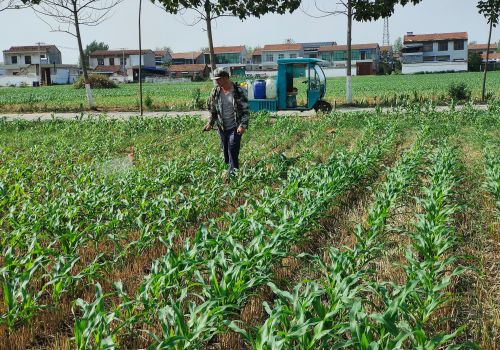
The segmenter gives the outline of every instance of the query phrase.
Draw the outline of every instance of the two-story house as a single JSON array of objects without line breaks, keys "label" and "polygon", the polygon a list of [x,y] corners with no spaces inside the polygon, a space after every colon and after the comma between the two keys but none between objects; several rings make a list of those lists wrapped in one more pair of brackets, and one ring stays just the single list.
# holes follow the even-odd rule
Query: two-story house
[{"label": "two-story house", "polygon": [[152,50],[147,49],[143,50],[141,56],[139,50],[97,50],[90,54],[89,59],[89,66],[97,73],[109,75],[120,75],[130,77],[132,78],[128,80],[138,81],[140,61],[142,66],[143,72],[156,72],[155,54]]},{"label": "two-story house", "polygon": [[188,52],[172,53],[172,65],[183,64],[181,65],[190,64],[205,64],[205,60],[204,56],[201,52],[191,51],[193,52]]},{"label": "two-story house", "polygon": [[[239,46],[230,46],[214,47],[214,51],[216,63],[216,66],[219,67],[228,69],[232,75],[245,75],[245,68],[247,52],[245,46],[241,45]],[[210,54],[207,49],[204,53],[205,58],[205,62],[210,66]]]},{"label": "two-story house", "polygon": [[4,67],[3,65],[4,74],[13,76],[17,75],[28,76],[35,76],[39,82],[45,78],[49,81],[51,74],[55,74],[55,65],[59,65],[62,64],[62,58],[60,50],[54,45],[33,45],[31,46],[15,46],[3,51],[3,55]]},{"label": "two-story house", "polygon": [[[366,44],[355,44],[351,45],[351,75],[369,75],[376,74],[378,70],[380,61],[380,46],[376,43],[370,43]],[[348,49],[347,45],[334,45],[332,46],[323,46],[319,48],[320,57],[319,58],[327,62],[325,67],[329,76],[345,76],[347,68],[347,57]]]},{"label": "two-story house", "polygon": [[408,32],[404,37],[401,57],[402,65],[402,72],[406,74],[425,72],[464,71],[468,70],[467,62],[468,56],[468,34],[465,32],[422,34],[415,34]]}]

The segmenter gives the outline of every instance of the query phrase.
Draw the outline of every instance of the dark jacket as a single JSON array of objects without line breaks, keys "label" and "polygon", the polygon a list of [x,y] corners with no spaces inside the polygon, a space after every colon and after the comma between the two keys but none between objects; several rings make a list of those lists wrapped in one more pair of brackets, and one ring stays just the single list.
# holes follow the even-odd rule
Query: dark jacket
[{"label": "dark jacket", "polygon": [[[235,118],[237,126],[246,129],[248,128],[249,116],[248,99],[246,91],[236,84],[232,82],[234,89],[234,104]],[[222,107],[221,88],[217,86],[212,90],[208,104],[208,108],[211,114],[209,122],[212,127],[216,122],[219,129],[224,129],[222,117]]]}]

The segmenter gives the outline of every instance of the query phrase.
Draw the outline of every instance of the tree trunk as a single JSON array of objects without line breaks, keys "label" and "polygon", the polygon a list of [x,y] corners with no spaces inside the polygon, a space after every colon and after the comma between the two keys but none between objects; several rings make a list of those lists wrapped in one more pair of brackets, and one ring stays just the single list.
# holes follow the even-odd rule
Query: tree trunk
[{"label": "tree trunk", "polygon": [[140,115],[142,118],[143,114],[143,101],[142,80],[142,51],[141,30],[141,18],[142,0],[139,0],[139,17],[138,21],[139,29],[139,71],[138,78],[139,76],[140,98]]},{"label": "tree trunk", "polygon": [[86,66],[84,58],[85,56],[82,44],[80,31],[79,24],[77,5],[76,0],[72,1],[73,7],[73,12],[75,29],[77,38],[81,65],[83,72],[84,79],[87,98],[89,107],[91,110],[95,109],[92,93]]},{"label": "tree trunk", "polygon": [[209,46],[210,60],[210,64],[212,72],[216,69],[216,60],[214,50],[212,34],[212,30],[211,23],[212,19],[211,14],[211,9],[209,5],[210,4],[205,3],[205,7],[206,19],[205,17],[207,27],[207,31]]},{"label": "tree trunk", "polygon": [[353,15],[352,10],[352,1],[348,0],[347,5],[347,21],[348,19],[347,26],[348,26],[347,31],[347,61],[346,92],[346,104],[352,104],[352,78],[351,74],[352,74],[351,68],[352,54],[352,19]]},{"label": "tree trunk", "polygon": [[493,25],[493,21],[491,20],[490,22],[490,26],[488,42],[486,57],[486,61],[484,69],[483,81],[482,88],[482,102],[485,102],[486,88],[486,82],[488,66],[489,56],[490,45],[492,32]]}]

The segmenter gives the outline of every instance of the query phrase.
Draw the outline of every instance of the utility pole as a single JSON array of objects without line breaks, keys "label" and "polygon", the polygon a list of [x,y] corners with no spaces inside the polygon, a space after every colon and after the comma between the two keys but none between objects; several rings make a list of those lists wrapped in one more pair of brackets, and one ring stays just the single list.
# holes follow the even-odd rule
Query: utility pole
[{"label": "utility pole", "polygon": [[38,57],[39,61],[37,73],[38,78],[40,84],[41,72],[41,60],[40,45],[45,43],[41,42],[36,42],[36,43],[38,46]]},{"label": "utility pole", "polygon": [[142,76],[141,72],[142,68],[142,55],[141,34],[141,14],[142,0],[139,0],[139,75],[140,97],[140,112],[141,118],[143,115],[143,107],[142,88]]}]

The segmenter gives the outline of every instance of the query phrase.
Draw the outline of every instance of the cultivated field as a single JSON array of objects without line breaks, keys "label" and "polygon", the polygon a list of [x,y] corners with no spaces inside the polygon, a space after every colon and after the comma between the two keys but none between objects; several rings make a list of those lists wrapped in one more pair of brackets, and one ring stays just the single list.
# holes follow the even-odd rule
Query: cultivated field
[{"label": "cultivated field", "polygon": [[[480,100],[482,84],[482,73],[462,73],[411,75],[372,76],[353,77],[353,87],[354,103],[361,106],[394,106],[403,100],[422,101],[431,100],[439,104],[448,104],[450,100],[448,88],[452,83],[465,82],[472,92],[472,99],[476,102]],[[83,89],[77,90],[70,86],[52,86],[36,88],[0,88],[0,112],[48,112],[81,111],[87,109],[85,93]],[[149,110],[169,110],[178,111],[199,110],[205,103],[213,86],[211,82],[195,83],[149,84],[144,84],[144,102],[149,98],[151,103],[144,107]],[[139,84],[127,84],[115,89],[94,89],[95,102],[100,110],[113,111],[137,111],[139,107]],[[326,100],[341,105],[345,102],[345,77],[328,79]],[[500,71],[488,73],[487,90],[492,97],[500,98]],[[305,92],[302,90],[298,97],[299,103],[305,100]],[[304,85],[299,83],[299,89]]]},{"label": "cultivated field", "polygon": [[486,349],[498,349],[499,305],[498,277],[500,198],[500,104],[492,104],[486,112],[468,106],[460,111],[436,112],[431,105],[410,104],[405,110],[324,115],[313,118],[287,117],[271,118],[267,113],[252,115],[250,128],[243,141],[241,173],[229,181],[225,176],[216,133],[200,133],[204,122],[196,117],[144,119],[136,118],[126,122],[97,119],[78,121],[0,122],[0,301],[0,349],[373,349],[441,349],[458,343],[472,349],[474,342]]}]

